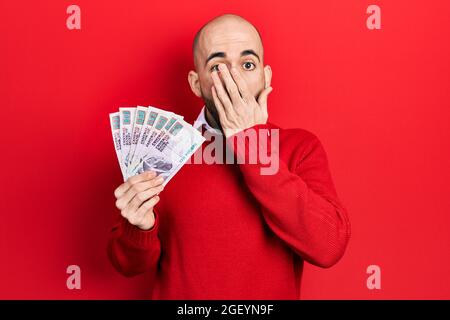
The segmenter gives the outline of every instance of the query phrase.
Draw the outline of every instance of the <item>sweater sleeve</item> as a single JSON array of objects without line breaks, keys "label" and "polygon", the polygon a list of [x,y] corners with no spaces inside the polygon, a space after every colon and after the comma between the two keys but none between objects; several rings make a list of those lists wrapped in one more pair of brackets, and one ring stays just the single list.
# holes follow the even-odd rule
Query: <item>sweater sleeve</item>
[{"label": "sweater sleeve", "polygon": [[290,164],[291,170],[279,156],[279,147],[271,145],[271,139],[265,139],[264,144],[260,138],[256,144],[244,143],[244,147],[237,147],[236,142],[245,137],[249,129],[265,129],[270,130],[268,125],[256,125],[227,138],[227,146],[231,147],[237,159],[249,159],[250,153],[257,154],[261,151],[265,155],[275,152],[279,161],[278,170],[273,174],[261,174],[261,168],[266,167],[259,159],[253,163],[248,161],[238,162],[246,184],[252,194],[260,204],[263,217],[270,229],[296,253],[305,260],[310,263],[323,268],[331,267],[340,260],[344,253],[350,236],[350,225],[346,210],[341,204],[337,196],[328,166],[327,156],[318,138],[312,134],[303,141],[302,152],[297,152],[300,142],[292,145],[292,154],[296,154],[297,158]]},{"label": "sweater sleeve", "polygon": [[116,270],[125,276],[130,277],[143,273],[150,270],[155,273],[156,272],[161,251],[161,244],[158,236],[159,222],[159,215],[154,208],[155,221],[154,226],[148,230],[143,230],[129,223],[126,219],[119,215],[116,224],[113,226],[107,248],[108,257]]}]

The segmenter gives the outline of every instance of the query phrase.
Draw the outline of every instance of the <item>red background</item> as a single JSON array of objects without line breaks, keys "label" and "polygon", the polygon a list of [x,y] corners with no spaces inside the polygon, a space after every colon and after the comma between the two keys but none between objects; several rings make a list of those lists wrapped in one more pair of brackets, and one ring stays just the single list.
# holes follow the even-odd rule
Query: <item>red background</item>
[{"label": "red background", "polygon": [[[254,1],[138,1],[75,1],[81,8],[81,30],[67,30],[66,23],[68,1],[0,1],[0,57],[1,149],[0,298],[51,298],[62,299],[85,298],[148,298],[148,274],[129,279],[117,274],[107,259],[105,248],[115,209],[113,191],[121,181],[109,127],[108,114],[123,105],[156,105],[182,114],[192,122],[203,104],[189,90],[186,74],[192,66],[190,46],[195,32],[206,21],[219,14],[229,12],[243,15],[260,29],[266,50],[265,63],[272,65],[274,90],[269,99],[270,120],[283,127],[302,127],[318,135],[325,147],[338,193],[349,212],[353,234],[345,257],[334,267],[326,270],[307,265],[303,277],[303,298],[368,298],[450,298],[450,215],[449,123],[450,115],[450,1]],[[382,12],[382,30],[366,29],[366,7],[371,4],[380,5]],[[371,264],[380,265],[382,290],[368,290],[366,286],[366,267]],[[81,290],[67,290],[66,269],[71,263],[81,266]]]}]

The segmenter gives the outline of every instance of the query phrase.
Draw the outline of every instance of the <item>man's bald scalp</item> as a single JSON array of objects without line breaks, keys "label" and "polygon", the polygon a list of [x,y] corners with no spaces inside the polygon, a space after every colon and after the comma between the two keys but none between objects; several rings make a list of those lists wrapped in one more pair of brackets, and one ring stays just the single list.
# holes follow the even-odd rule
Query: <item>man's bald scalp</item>
[{"label": "man's bald scalp", "polygon": [[223,14],[212,19],[206,23],[199,29],[195,35],[193,42],[192,49],[193,56],[195,61],[196,50],[197,50],[199,40],[203,32],[206,28],[208,26],[213,23],[215,23],[225,19],[233,19],[244,22],[248,24],[253,27],[256,31],[262,44],[262,38],[258,29],[251,23],[249,21],[238,15],[232,14]]}]

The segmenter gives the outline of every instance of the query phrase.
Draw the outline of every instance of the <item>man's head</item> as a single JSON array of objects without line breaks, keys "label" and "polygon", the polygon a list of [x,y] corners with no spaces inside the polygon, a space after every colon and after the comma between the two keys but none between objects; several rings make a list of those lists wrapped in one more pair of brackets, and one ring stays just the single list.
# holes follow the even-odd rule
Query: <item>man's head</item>
[{"label": "man's head", "polygon": [[194,39],[193,48],[195,71],[189,71],[188,79],[191,88],[195,95],[203,99],[207,108],[207,110],[217,123],[219,123],[218,115],[213,100],[211,90],[213,83],[211,76],[211,72],[216,69],[218,63],[224,63],[230,68],[235,66],[247,84],[252,94],[257,98],[261,91],[270,86],[272,74],[270,66],[263,64],[263,47],[261,38],[256,28],[246,20],[239,16],[230,14],[226,14],[215,18],[204,25],[197,33]]}]

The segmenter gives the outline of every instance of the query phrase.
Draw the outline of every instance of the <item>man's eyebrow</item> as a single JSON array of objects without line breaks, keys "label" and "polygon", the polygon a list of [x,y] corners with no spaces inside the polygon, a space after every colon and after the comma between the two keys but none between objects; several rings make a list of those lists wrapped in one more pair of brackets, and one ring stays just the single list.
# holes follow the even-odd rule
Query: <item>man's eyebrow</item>
[{"label": "man's eyebrow", "polygon": [[258,55],[255,51],[251,49],[248,49],[241,52],[241,57],[244,56],[249,55],[253,55],[257,57],[259,62],[260,60],[260,59]]},{"label": "man's eyebrow", "polygon": [[[205,63],[205,67],[210,60],[217,57],[222,57],[220,58],[226,57],[226,54],[223,52],[215,52],[211,54],[210,54],[206,60]],[[241,56],[254,55],[260,62],[260,58],[258,55],[255,51],[251,49],[248,49],[241,52]]]},{"label": "man's eyebrow", "polygon": [[227,55],[223,52],[215,52],[211,54],[210,54],[206,60],[205,65],[205,67],[208,62],[210,60],[217,57],[224,57]]}]

